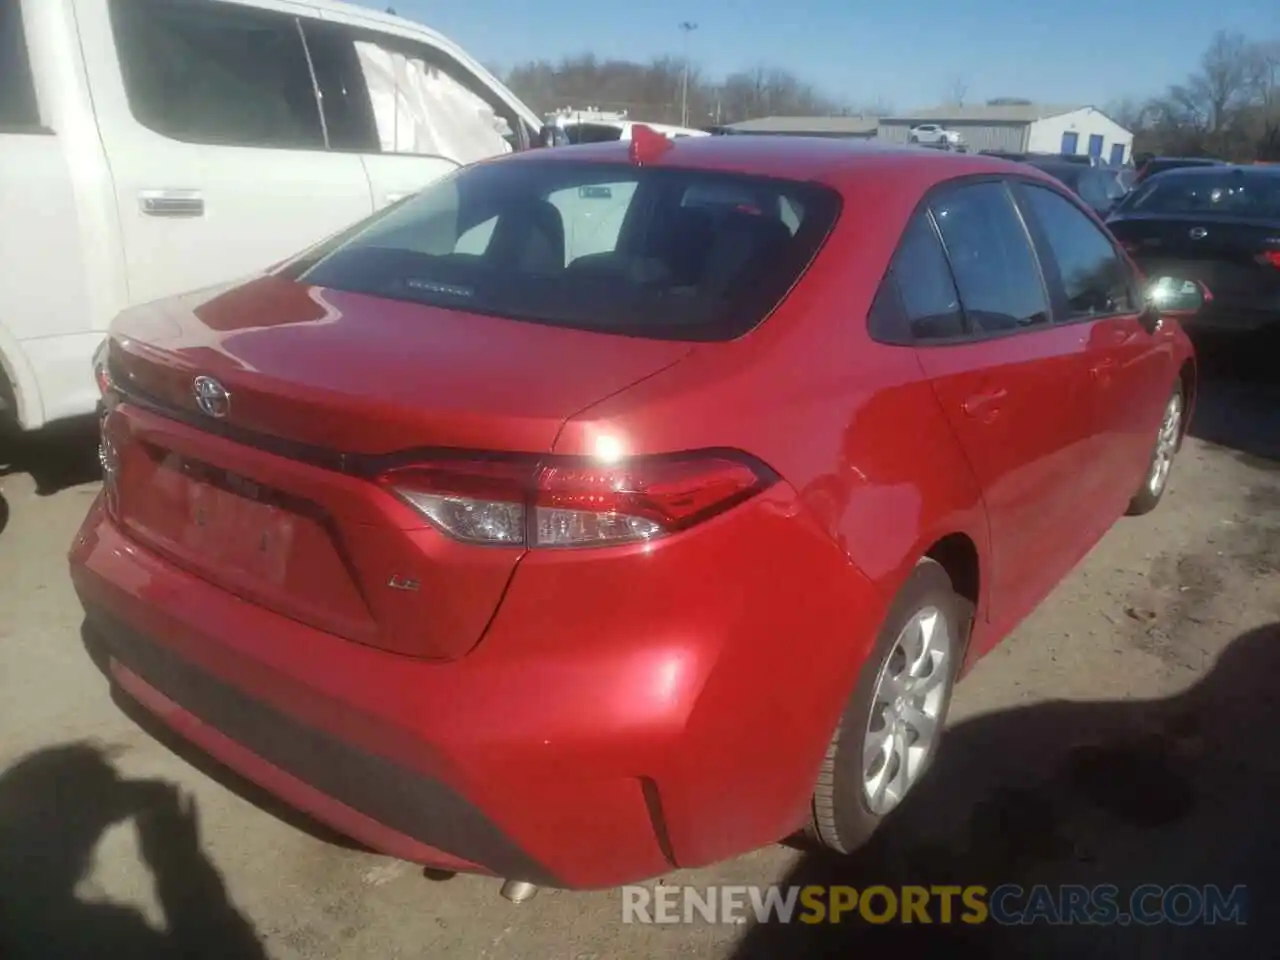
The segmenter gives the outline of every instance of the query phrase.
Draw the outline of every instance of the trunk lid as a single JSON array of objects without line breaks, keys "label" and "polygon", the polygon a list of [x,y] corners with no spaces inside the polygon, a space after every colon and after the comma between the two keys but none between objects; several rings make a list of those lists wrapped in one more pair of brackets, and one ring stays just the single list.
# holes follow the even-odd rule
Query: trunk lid
[{"label": "trunk lid", "polygon": [[[447,538],[406,505],[374,484],[370,473],[384,457],[434,447],[529,453],[550,452],[564,422],[579,411],[677,362],[691,351],[691,344],[627,338],[449,311],[310,287],[269,276],[247,283],[147,305],[124,314],[112,327],[111,374],[125,397],[104,425],[117,459],[113,514],[131,536],[190,572],[252,602],[347,639],[410,655],[446,659],[462,655],[480,640],[524,549],[468,545]],[[214,378],[229,396],[223,417],[202,411],[192,385],[196,377]]]},{"label": "trunk lid", "polygon": [[1203,282],[1214,296],[1215,304],[1221,307],[1242,307],[1257,306],[1280,293],[1280,269],[1269,263],[1258,261],[1259,256],[1268,251],[1280,251],[1280,225],[1273,221],[1223,217],[1210,214],[1201,216],[1120,214],[1108,221],[1108,227],[1148,275],[1155,276],[1164,273]]}]

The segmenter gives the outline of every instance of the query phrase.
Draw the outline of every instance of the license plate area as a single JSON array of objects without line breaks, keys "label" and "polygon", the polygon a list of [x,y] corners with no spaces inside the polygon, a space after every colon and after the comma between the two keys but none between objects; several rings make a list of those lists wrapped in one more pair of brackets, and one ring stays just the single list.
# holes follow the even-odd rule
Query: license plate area
[{"label": "license plate area", "polygon": [[121,484],[120,511],[127,526],[202,569],[223,571],[278,586],[285,584],[301,525],[306,524],[307,503],[221,468],[144,446],[128,466],[134,475]]}]

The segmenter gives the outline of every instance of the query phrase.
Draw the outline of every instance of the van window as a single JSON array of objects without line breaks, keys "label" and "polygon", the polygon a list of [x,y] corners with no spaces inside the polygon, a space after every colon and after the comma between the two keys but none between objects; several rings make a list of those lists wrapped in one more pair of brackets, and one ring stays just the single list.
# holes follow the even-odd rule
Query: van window
[{"label": "van window", "polygon": [[139,122],[166,137],[193,143],[257,147],[324,149],[324,129],[299,25],[291,16],[233,4],[183,0],[111,0],[111,18],[126,91],[133,114]]},{"label": "van window", "polygon": [[32,132],[40,127],[40,122],[19,0],[0,0],[0,132]]}]

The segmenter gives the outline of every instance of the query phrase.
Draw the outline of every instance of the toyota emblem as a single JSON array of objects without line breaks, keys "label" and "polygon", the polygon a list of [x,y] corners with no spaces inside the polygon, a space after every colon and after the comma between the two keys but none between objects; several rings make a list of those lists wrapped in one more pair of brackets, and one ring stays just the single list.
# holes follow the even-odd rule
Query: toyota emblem
[{"label": "toyota emblem", "polygon": [[1207,236],[1207,230],[1202,227],[1194,227],[1189,232],[1190,239],[1197,240],[1202,239]]},{"label": "toyota emblem", "polygon": [[192,387],[197,405],[204,414],[216,418],[225,418],[229,412],[230,400],[230,393],[216,380],[207,376],[199,376],[194,379]]}]

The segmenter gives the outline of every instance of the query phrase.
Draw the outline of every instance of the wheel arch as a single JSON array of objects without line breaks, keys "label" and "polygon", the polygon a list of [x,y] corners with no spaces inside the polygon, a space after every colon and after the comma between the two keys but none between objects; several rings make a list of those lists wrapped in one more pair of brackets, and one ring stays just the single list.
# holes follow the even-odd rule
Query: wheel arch
[{"label": "wheel arch", "polygon": [[44,415],[38,383],[20,343],[0,324],[0,396],[12,404],[13,409],[10,415],[20,429],[33,430],[43,425]]}]

